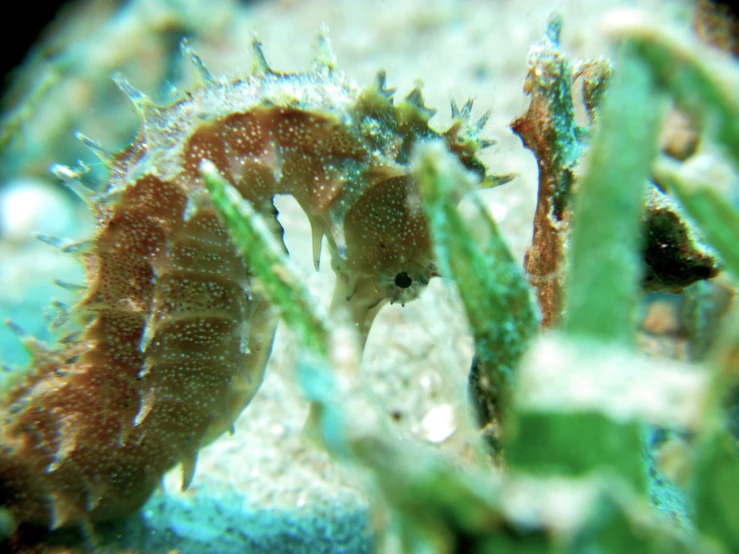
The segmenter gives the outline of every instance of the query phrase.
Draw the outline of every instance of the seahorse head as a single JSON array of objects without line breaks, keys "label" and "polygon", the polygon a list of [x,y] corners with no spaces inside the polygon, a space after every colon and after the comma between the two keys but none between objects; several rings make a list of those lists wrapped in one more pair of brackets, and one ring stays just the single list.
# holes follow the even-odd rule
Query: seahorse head
[{"label": "seahorse head", "polygon": [[477,157],[477,152],[493,143],[479,137],[488,117],[488,113],[475,123],[470,121],[472,102],[467,102],[461,110],[452,102],[452,125],[444,132],[437,132],[428,125],[436,110],[426,107],[418,84],[400,103],[393,104],[393,91],[385,88],[385,73],[380,71],[374,84],[361,91],[349,114],[351,133],[357,137],[366,156],[345,175],[345,182],[336,201],[329,210],[335,217],[326,223],[327,235],[332,255],[332,266],[337,275],[337,286],[333,308],[343,305],[348,308],[364,340],[375,316],[383,305],[399,303],[403,306],[421,295],[432,277],[438,275],[428,223],[423,213],[418,189],[410,162],[412,151],[420,141],[441,141],[459,158],[460,162],[483,181],[486,170]]}]

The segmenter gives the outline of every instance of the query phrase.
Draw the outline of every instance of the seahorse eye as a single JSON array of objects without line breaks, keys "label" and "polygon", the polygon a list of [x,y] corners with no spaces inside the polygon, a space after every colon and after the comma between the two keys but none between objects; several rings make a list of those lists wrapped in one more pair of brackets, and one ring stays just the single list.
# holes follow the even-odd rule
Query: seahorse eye
[{"label": "seahorse eye", "polygon": [[386,267],[378,271],[374,276],[374,280],[377,291],[393,304],[397,302],[404,306],[408,302],[417,299],[429,283],[430,277],[435,274],[432,263],[420,264],[412,260],[403,260],[398,263]]},{"label": "seahorse eye", "polygon": [[394,281],[395,285],[401,288],[405,289],[409,288],[412,284],[412,279],[406,272],[402,272],[397,274]]}]

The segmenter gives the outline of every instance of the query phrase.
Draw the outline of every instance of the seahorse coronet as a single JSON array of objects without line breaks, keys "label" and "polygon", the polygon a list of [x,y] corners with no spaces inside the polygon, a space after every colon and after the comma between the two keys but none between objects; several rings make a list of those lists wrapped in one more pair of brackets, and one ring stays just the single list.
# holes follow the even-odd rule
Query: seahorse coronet
[{"label": "seahorse coronet", "polygon": [[211,74],[186,40],[182,52],[195,65],[197,86],[170,106],[158,106],[120,75],[113,76],[117,85],[130,98],[141,119],[137,139],[115,155],[84,135],[76,134],[110,169],[107,189],[99,194],[81,184],[81,171],[58,165],[52,171],[89,204],[98,218],[94,238],[77,249],[88,275],[78,303],[66,310],[79,329],[45,351],[38,349],[24,378],[0,399],[0,508],[17,522],[52,527],[118,518],[139,508],[157,487],[164,472],[182,463],[183,489],[194,479],[198,450],[226,431],[233,432],[234,421],[258,390],[272,346],[278,316],[249,272],[249,261],[239,252],[205,193],[200,170],[204,162],[211,163],[267,223],[276,240],[285,247],[273,199],[276,194],[291,194],[309,218],[316,269],[324,236],[337,278],[334,307],[347,308],[363,339],[383,304],[415,300],[437,273],[430,236],[409,159],[418,141],[439,140],[481,179],[486,171],[476,155],[485,142],[478,137],[487,118],[471,123],[471,103],[456,112],[449,130],[437,133],[428,124],[435,111],[425,105],[419,84],[396,105],[383,70],[363,89],[349,82],[338,68],[326,31],[321,29],[312,72],[278,73],[269,66],[258,38],[253,38],[254,64],[253,74],[232,83]]}]

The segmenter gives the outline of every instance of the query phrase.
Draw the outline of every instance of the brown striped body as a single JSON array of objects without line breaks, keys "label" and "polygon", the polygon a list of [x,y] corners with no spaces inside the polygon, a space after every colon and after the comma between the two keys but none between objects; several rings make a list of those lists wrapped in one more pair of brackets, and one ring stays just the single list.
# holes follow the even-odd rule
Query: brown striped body
[{"label": "brown striped body", "polygon": [[429,235],[407,160],[418,140],[442,139],[470,169],[481,170],[475,154],[481,143],[465,109],[449,130],[440,135],[427,126],[432,112],[425,107],[417,89],[396,106],[384,86],[384,75],[362,91],[350,86],[329,62],[319,60],[312,74],[276,74],[263,65],[249,79],[232,84],[209,80],[187,98],[169,107],[156,107],[128,90],[141,114],[142,129],[136,141],[112,160],[107,195],[97,205],[99,229],[83,255],[88,277],[86,291],[73,313],[82,331],[79,340],[37,354],[27,376],[0,401],[0,506],[18,522],[52,526],[116,518],[134,511],[146,501],[165,472],[182,462],[184,487],[192,480],[198,450],[228,429],[259,388],[278,319],[249,272],[249,260],[241,257],[209,203],[198,169],[208,159],[271,224],[278,239],[282,236],[272,198],[277,194],[292,194],[306,213],[314,230],[314,249],[325,235],[337,277],[336,304],[346,304],[364,338],[377,311],[390,300],[404,303],[417,297],[435,271]]}]

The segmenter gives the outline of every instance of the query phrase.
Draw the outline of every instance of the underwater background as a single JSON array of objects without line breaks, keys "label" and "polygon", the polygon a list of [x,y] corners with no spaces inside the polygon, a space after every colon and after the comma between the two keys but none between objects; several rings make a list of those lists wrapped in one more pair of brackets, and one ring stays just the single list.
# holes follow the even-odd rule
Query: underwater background
[{"label": "underwater background", "polygon": [[[75,298],[85,274],[76,260],[33,235],[61,236],[68,244],[89,239],[95,223],[88,207],[59,183],[48,169],[54,162],[74,166],[80,159],[89,169],[89,179],[105,187],[106,169],[74,135],[78,131],[116,152],[134,140],[140,123],[135,110],[109,77],[118,71],[161,105],[171,103],[194,85],[192,64],[180,54],[180,40],[186,36],[212,74],[238,78],[251,72],[251,35],[257,31],[271,65],[282,72],[306,71],[311,65],[311,46],[322,24],[327,23],[340,68],[357,84],[369,83],[379,69],[386,69],[388,85],[404,96],[421,80],[426,104],[439,110],[430,124],[440,130],[450,125],[449,101],[475,97],[474,113],[493,112],[485,132],[497,143],[480,156],[492,174],[516,174],[512,183],[479,193],[519,266],[530,243],[538,183],[537,160],[508,127],[531,103],[523,91],[529,50],[542,36],[555,10],[564,22],[560,46],[573,60],[615,56],[614,44],[600,29],[614,10],[636,8],[647,20],[685,30],[694,29],[697,6],[690,0],[514,0],[283,0],[246,2],[233,0],[133,0],[69,3],[50,31],[29,55],[4,94],[0,163],[0,316],[15,325],[0,327],[0,384],[23,370],[29,359],[14,327],[46,342],[54,337],[54,321]],[[410,551],[397,542],[378,540],[376,531],[397,525],[369,472],[359,464],[342,464],[302,432],[309,409],[295,371],[302,349],[294,334],[281,323],[261,390],[237,421],[234,435],[225,435],[201,451],[194,480],[186,491],[180,491],[180,467],[165,476],[162,487],[135,516],[96,526],[94,541],[78,530],[61,530],[32,548],[48,552],[88,551],[166,553],[344,553]],[[417,302],[384,308],[371,331],[361,364],[362,378],[371,398],[388,417],[394,433],[410,444],[420,443],[456,461],[460,469],[477,464],[470,439],[476,432],[467,400],[467,380],[476,346],[459,292],[436,278]],[[651,293],[640,300],[637,344],[640,352],[654,358],[689,361],[702,331],[714,337],[734,294],[729,283],[698,291],[710,299],[707,319],[695,327],[690,304],[698,294]],[[649,501],[659,517],[687,536],[697,533],[681,484],[691,433],[643,425],[640,456],[649,479]],[[294,200],[280,197],[277,204],[293,266],[318,306],[330,304],[334,277],[327,259],[315,273],[309,246],[310,224]],[[739,178],[720,148],[708,144],[687,161],[737,203]],[[575,108],[579,123],[588,119],[581,101]]]}]

